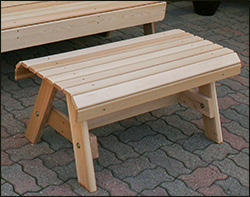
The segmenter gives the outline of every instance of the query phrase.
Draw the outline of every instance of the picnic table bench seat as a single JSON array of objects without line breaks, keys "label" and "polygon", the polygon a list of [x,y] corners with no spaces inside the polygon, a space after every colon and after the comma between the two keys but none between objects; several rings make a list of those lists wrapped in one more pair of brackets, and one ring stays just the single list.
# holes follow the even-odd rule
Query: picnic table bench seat
[{"label": "picnic table bench seat", "polygon": [[[79,183],[92,192],[96,190],[93,162],[92,158],[98,157],[98,152],[96,138],[88,130],[130,117],[164,107],[177,102],[183,103],[203,114],[203,118],[206,138],[207,137],[219,144],[223,141],[216,92],[215,81],[239,74],[241,69],[241,63],[237,54],[232,50],[179,29],[163,32],[79,50],[19,62],[16,67],[16,80],[36,75],[43,80],[25,135],[33,143],[37,143],[40,139],[46,122],[67,138],[72,141],[75,155]],[[63,91],[66,95],[69,117],[52,106],[56,90]]]},{"label": "picnic table bench seat", "polygon": [[155,31],[154,26],[154,22],[163,20],[165,16],[167,3],[164,1],[1,1],[1,52],[5,52],[28,47],[75,38],[104,32],[108,32],[119,29],[140,25],[144,25],[144,30],[145,34],[151,33]]}]

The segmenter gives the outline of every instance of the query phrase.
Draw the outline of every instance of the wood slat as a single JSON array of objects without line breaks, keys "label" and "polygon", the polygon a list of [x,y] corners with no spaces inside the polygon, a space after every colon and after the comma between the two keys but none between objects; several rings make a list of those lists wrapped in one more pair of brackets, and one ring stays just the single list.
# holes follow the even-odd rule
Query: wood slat
[{"label": "wood slat", "polygon": [[153,45],[156,43],[164,41],[169,39],[182,37],[187,34],[181,30],[169,30],[171,31],[149,35],[145,37],[141,36],[142,37],[133,38],[121,41],[114,43],[110,43],[99,46],[89,47],[90,48],[81,49],[69,52],[66,52],[54,55],[47,56],[24,61],[23,61],[27,66],[27,67],[31,68],[35,71],[40,71],[46,69],[51,69],[63,64],[66,65],[74,63],[85,60],[85,61],[90,59],[102,57],[107,55],[112,54],[120,53],[129,49],[136,49],[148,45]]},{"label": "wood slat", "polygon": [[117,29],[139,25],[158,21],[163,20],[165,16],[166,6],[166,1],[157,3],[140,6],[118,10],[90,15],[71,18],[60,20],[55,21],[47,23],[41,23],[23,27],[18,28],[13,28],[2,31],[2,40],[1,51],[4,52],[11,50],[53,42],[89,35],[110,31]]},{"label": "wood slat", "polygon": [[240,62],[239,58],[238,58],[237,54],[233,53],[234,54],[224,55],[224,56],[201,62],[182,67],[180,66],[179,68],[164,72],[142,78],[120,84],[104,88],[94,91],[79,95],[74,96],[75,105],[78,110],[102,103],[120,98],[126,96],[141,92],[167,84],[177,81],[196,76],[200,74],[213,71],[227,66],[236,64]]},{"label": "wood slat", "polygon": [[37,24],[65,19],[82,16],[112,11],[116,10],[121,9],[131,8],[137,6],[148,5],[154,3],[160,3],[155,1],[114,1],[116,2],[110,1],[82,1],[80,2],[76,2],[72,3],[62,4],[55,2],[50,6],[43,6],[42,3],[40,7],[22,11],[2,14],[2,20],[1,29],[3,30],[20,27],[24,26]]},{"label": "wood slat", "polygon": [[[145,68],[147,68],[153,65],[157,65],[165,63],[172,61],[176,59],[180,59],[205,52],[221,48],[223,47],[219,45],[209,45],[204,47],[200,47],[193,49],[187,50],[182,52],[170,54],[166,54],[166,56],[159,57],[157,58],[152,58],[154,59],[139,62],[136,64],[128,65],[119,67],[115,69],[107,70],[102,72],[90,74],[91,75],[84,75],[78,78],[77,78],[56,83],[55,86],[59,89],[63,88],[66,89],[72,87],[74,90],[74,86],[83,85],[92,82],[106,79],[107,78],[118,76],[122,73],[127,73],[131,72]],[[71,94],[75,94],[73,92],[69,91]]]},{"label": "wood slat", "polygon": [[33,4],[41,2],[42,1],[1,1],[1,9],[4,8],[18,6],[30,4]]},{"label": "wood slat", "polygon": [[179,35],[178,37],[172,36],[168,39],[167,39],[162,42],[158,42],[151,45],[145,45],[138,48],[132,48],[128,49],[125,51],[119,51],[119,50],[114,53],[111,53],[104,56],[102,54],[101,57],[96,56],[92,56],[92,58],[88,60],[84,58],[84,61],[73,63],[57,65],[49,68],[47,67],[42,70],[31,67],[33,69],[41,75],[41,77],[46,77],[54,75],[56,75],[68,72],[73,71],[73,72],[84,68],[89,68],[98,65],[102,65],[104,66],[101,67],[107,67],[103,65],[103,64],[110,63],[108,62],[113,62],[126,59],[127,60],[131,58],[132,57],[136,57],[140,55],[146,54],[158,51],[172,47],[182,45],[193,42],[202,40],[202,39],[198,37],[191,36],[188,34],[186,34],[180,37],[184,39],[180,39]]},{"label": "wood slat", "polygon": [[158,99],[167,96],[175,94],[180,92],[200,86],[235,75],[239,74],[241,70],[241,63],[234,65],[230,66],[210,72],[201,74],[201,75],[185,79],[186,80],[177,81],[168,85],[152,89],[152,91],[143,92],[132,95],[130,95],[119,100],[111,101],[104,104],[96,105],[92,107],[81,109],[77,111],[77,123],[82,121],[91,119],[109,114],[113,112],[121,110],[138,105],[143,103],[152,101],[152,99]]},{"label": "wood slat", "polygon": [[[221,56],[222,55],[229,54],[230,52],[229,50],[225,49],[221,49],[219,50],[210,52],[198,55],[195,55],[187,58],[183,58],[175,61],[175,62],[167,64],[164,63],[169,62],[170,62],[177,58],[177,57],[176,53],[171,56],[169,56],[161,58],[166,60],[162,63],[160,63],[157,65],[146,68],[141,69],[133,72],[129,72],[117,75],[113,77],[107,78],[89,83],[77,86],[74,86],[70,88],[66,88],[65,91],[66,92],[72,95],[82,94],[88,92],[96,90],[102,88],[130,81],[148,76],[178,68],[180,65],[183,66],[190,64],[191,64]],[[146,65],[149,63],[158,63],[157,60],[150,60],[152,61],[142,62],[141,61],[141,65]],[[132,67],[135,65],[131,65]]]},{"label": "wood slat", "polygon": [[[122,53],[115,55],[110,55],[105,57],[79,63],[75,64],[72,64],[72,66],[64,67],[59,68],[55,70],[40,71],[39,74],[46,77],[54,83],[56,82],[65,80],[79,76],[83,74],[88,74],[98,72],[105,70],[111,69],[125,65],[135,63],[142,60],[146,59],[150,59],[159,56],[165,55],[169,53],[173,53],[177,50],[177,46],[181,46],[182,42],[184,44],[183,48],[188,47],[197,46],[198,44],[202,45],[208,44],[208,41],[198,42],[202,40],[198,37],[194,37],[194,38],[183,41],[183,42],[179,41],[172,43],[168,43],[161,45],[153,47],[147,48],[143,48],[138,50],[134,50]],[[185,43],[192,43],[187,46]]]}]

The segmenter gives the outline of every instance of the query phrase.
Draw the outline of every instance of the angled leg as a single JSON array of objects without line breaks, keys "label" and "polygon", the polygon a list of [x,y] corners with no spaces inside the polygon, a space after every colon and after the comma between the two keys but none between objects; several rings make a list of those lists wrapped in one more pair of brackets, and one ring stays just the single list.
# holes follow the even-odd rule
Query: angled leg
[{"label": "angled leg", "polygon": [[70,95],[66,95],[69,115],[70,126],[71,128],[72,140],[74,152],[76,164],[77,173],[78,181],[81,185],[85,187],[89,192],[93,192],[97,190],[95,176],[93,162],[90,143],[89,137],[89,133],[87,121],[86,121],[79,123],[76,122],[76,111],[72,102],[72,99]]},{"label": "angled leg", "polygon": [[219,111],[218,106],[217,95],[216,91],[215,82],[212,82],[212,83],[199,87],[199,92],[211,98],[213,102],[211,104],[211,109],[212,109],[214,114],[214,118],[209,118],[208,116],[204,115],[203,116],[203,120],[205,131],[205,136],[210,139],[217,143],[222,143],[223,141],[221,126]]},{"label": "angled leg", "polygon": [[147,23],[149,24],[145,24],[143,25],[144,29],[144,35],[152,34],[155,33],[155,24],[153,23]]},{"label": "angled leg", "polygon": [[34,144],[39,142],[45,125],[48,119],[52,105],[56,95],[56,88],[45,80],[43,80],[36,100],[33,110],[30,117],[29,123],[26,130],[25,135],[25,136],[28,140]]}]

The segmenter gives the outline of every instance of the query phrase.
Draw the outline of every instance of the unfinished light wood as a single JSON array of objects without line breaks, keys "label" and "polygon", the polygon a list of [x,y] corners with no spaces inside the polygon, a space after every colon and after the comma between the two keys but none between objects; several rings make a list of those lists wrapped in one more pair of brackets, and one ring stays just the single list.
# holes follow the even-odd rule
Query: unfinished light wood
[{"label": "unfinished light wood", "polygon": [[203,120],[205,132],[205,136],[210,139],[216,142],[217,143],[222,143],[223,141],[221,126],[218,104],[217,97],[215,82],[212,82],[210,83],[199,87],[199,92],[211,98],[213,102],[212,101],[211,106],[215,113],[214,112],[215,116],[212,118],[211,118],[205,115],[203,115]]},{"label": "unfinished light wood", "polygon": [[[128,7],[120,9],[114,9],[109,11],[101,12],[96,12],[92,14],[83,15],[75,17],[57,20],[55,19],[49,22],[41,22],[36,24],[28,25],[17,27],[12,27],[8,29],[3,29],[1,33],[1,51],[4,52],[21,48],[25,48],[31,46],[36,46],[42,44],[53,42],[84,36],[105,32],[128,27],[150,23],[162,20],[165,16],[166,6],[166,2],[144,2],[144,4],[138,1],[138,3],[141,5],[137,6]],[[33,14],[29,14],[32,16],[28,19],[33,21]],[[64,11],[60,16],[65,16],[65,13],[69,13]],[[128,2],[125,4],[135,4],[135,2]],[[83,9],[79,9],[79,14],[83,12]],[[124,4],[126,2],[119,2],[120,4]],[[67,10],[67,4],[63,5],[58,6],[66,6]],[[99,7],[105,7],[107,10],[107,6],[101,6]],[[98,2],[101,4],[106,2]],[[38,20],[42,17],[38,16]],[[53,16],[55,14],[49,13]],[[8,24],[10,23],[7,21],[5,22]],[[76,13],[73,10],[72,13]],[[83,2],[77,2],[80,3],[85,3]]]},{"label": "unfinished light wood", "polygon": [[143,25],[144,31],[144,35],[146,35],[156,33],[155,28],[155,23],[147,23],[149,24],[145,24]]},{"label": "unfinished light wood", "polygon": [[[19,62],[17,66],[16,78],[25,77],[24,68],[51,84],[50,85],[66,93],[69,118],[65,115],[53,108],[49,117],[48,123],[68,139],[72,139],[76,161],[78,179],[80,183],[92,192],[96,190],[93,163],[94,153],[98,154],[96,138],[90,137],[89,129],[95,128],[137,115],[161,108],[177,102],[182,102],[203,114],[205,132],[206,136],[217,143],[221,143],[222,139],[216,91],[214,82],[241,73],[241,63],[237,54],[231,50],[179,30],[165,32],[105,45],[77,51]],[[198,87],[199,91],[191,90]]]},{"label": "unfinished light wood", "polygon": [[215,115],[212,105],[213,105],[213,101],[212,98],[210,98],[200,93],[195,93],[190,91],[187,91],[183,92],[180,98],[180,102],[181,102],[199,112],[209,117],[209,118],[213,118]]},{"label": "unfinished light wood", "polygon": [[[50,114],[47,123],[59,133],[71,142],[72,142],[72,138],[71,133],[69,120],[68,116],[61,111],[55,107],[53,106],[50,112]],[[91,150],[93,159],[95,159],[99,157],[97,139],[97,137],[91,133],[89,133]]]},{"label": "unfinished light wood", "polygon": [[75,158],[76,167],[78,179],[78,182],[88,190],[88,191],[93,192],[97,190],[95,176],[93,162],[90,143],[89,136],[89,131],[87,121],[82,121],[84,122],[78,123],[76,121],[76,112],[70,96],[66,95],[67,100],[67,104],[68,108],[70,125],[71,129],[72,140]]},{"label": "unfinished light wood", "polygon": [[29,122],[25,133],[25,137],[32,143],[38,143],[40,140],[44,127],[47,122],[54,99],[55,98],[57,89],[46,81],[47,80],[43,80],[36,100],[33,110],[31,114]]}]

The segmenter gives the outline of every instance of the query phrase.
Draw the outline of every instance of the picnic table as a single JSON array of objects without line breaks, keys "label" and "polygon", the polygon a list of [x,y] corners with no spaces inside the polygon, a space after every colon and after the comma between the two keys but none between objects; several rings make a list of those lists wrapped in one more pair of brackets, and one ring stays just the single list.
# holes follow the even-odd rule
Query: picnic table
[{"label": "picnic table", "polygon": [[70,39],[99,33],[108,32],[119,29],[140,25],[144,25],[144,34],[154,33],[154,22],[156,22],[164,19],[166,11],[166,1],[1,1],[1,52],[5,52],[28,47]]}]

